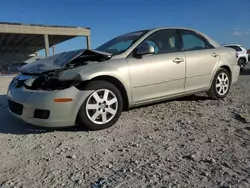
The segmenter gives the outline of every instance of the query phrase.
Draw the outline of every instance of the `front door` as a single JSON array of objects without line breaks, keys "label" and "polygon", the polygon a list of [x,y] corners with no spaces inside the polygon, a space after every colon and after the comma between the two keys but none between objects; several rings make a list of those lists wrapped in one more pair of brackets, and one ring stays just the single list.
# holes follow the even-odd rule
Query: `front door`
[{"label": "front door", "polygon": [[155,32],[145,39],[134,51],[140,47],[140,45],[149,45],[153,46],[155,50],[154,54],[146,55],[139,57],[133,56],[135,55],[130,55],[127,59],[129,65],[131,82],[132,94],[134,103],[139,103],[163,98],[167,96],[183,92],[185,83],[185,58],[184,53],[179,51],[179,36],[176,30],[166,29],[164,30],[160,30]]}]

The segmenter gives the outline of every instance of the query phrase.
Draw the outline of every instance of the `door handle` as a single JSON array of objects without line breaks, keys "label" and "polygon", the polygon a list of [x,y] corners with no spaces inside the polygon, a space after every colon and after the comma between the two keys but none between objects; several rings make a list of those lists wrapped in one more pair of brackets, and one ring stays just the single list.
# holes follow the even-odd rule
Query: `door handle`
[{"label": "door handle", "polygon": [[213,57],[216,57],[220,55],[216,53],[214,53],[210,55]]},{"label": "door handle", "polygon": [[178,63],[183,62],[185,60],[182,58],[177,58],[173,60],[173,62]]}]

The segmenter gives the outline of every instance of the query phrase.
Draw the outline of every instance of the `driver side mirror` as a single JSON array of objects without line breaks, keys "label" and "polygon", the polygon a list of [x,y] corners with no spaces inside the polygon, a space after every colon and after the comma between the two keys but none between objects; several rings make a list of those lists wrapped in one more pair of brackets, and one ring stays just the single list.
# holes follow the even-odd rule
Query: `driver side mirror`
[{"label": "driver side mirror", "polygon": [[144,44],[146,45],[143,44],[141,45],[140,45],[136,52],[136,56],[137,55],[141,56],[149,54],[154,54],[155,52],[155,50],[153,46],[152,45]]}]

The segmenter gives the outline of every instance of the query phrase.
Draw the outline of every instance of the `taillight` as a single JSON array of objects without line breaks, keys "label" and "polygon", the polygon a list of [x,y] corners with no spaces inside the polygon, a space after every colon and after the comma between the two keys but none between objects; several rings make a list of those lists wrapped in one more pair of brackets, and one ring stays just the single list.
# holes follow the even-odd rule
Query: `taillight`
[{"label": "taillight", "polygon": [[250,50],[249,51],[248,49],[247,54],[250,54]]}]

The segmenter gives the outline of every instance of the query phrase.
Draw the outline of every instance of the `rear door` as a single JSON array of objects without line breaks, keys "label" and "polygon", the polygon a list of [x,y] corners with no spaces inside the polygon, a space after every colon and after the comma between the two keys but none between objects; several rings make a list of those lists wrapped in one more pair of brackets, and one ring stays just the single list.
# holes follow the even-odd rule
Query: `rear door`
[{"label": "rear door", "polygon": [[182,46],[181,44],[182,51],[186,52],[185,53],[186,59],[186,79],[185,90],[187,91],[198,90],[204,88],[209,87],[213,71],[215,68],[220,59],[220,55],[217,51],[204,37],[197,33],[193,31],[187,30],[179,30]]}]

